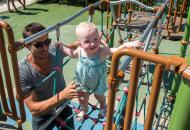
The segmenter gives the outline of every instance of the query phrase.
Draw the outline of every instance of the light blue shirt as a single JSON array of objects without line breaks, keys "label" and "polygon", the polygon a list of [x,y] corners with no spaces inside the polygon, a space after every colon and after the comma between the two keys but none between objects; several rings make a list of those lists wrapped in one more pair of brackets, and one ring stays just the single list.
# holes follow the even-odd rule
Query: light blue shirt
[{"label": "light blue shirt", "polygon": [[94,92],[94,94],[99,95],[103,95],[107,90],[107,69],[105,61],[101,61],[99,53],[98,53],[94,56],[90,57],[86,56],[82,53],[81,48],[78,49],[80,49],[79,60],[77,64],[77,67],[75,73],[75,81],[79,86],[79,88],[78,89],[83,91],[86,92],[90,92],[88,93]]}]

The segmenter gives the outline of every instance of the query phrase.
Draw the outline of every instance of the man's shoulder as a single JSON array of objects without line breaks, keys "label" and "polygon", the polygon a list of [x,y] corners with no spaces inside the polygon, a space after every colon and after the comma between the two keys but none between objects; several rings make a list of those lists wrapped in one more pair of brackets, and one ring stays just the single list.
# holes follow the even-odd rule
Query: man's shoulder
[{"label": "man's shoulder", "polygon": [[24,57],[24,58],[20,60],[18,66],[19,66],[19,70],[25,70],[27,67],[28,62],[26,57]]},{"label": "man's shoulder", "polygon": [[27,61],[27,58],[26,57],[22,58],[19,62],[19,65],[25,65]]}]

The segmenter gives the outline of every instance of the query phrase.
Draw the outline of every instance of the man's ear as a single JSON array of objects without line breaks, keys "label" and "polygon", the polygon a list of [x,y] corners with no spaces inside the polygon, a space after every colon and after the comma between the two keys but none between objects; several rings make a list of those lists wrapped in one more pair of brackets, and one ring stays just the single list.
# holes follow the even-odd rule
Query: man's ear
[{"label": "man's ear", "polygon": [[31,48],[31,44],[29,43],[24,45],[26,46],[25,47],[29,50],[31,50],[30,46]]}]

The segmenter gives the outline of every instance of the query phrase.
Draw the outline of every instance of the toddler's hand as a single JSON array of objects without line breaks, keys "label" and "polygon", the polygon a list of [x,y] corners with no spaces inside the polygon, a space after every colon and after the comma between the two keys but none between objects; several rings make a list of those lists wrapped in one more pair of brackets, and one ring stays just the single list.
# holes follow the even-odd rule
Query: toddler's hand
[{"label": "toddler's hand", "polygon": [[108,47],[108,45],[106,41],[102,39],[101,38],[101,43],[104,47]]},{"label": "toddler's hand", "polygon": [[139,41],[133,41],[131,42],[127,42],[123,43],[123,47],[129,48],[142,49],[144,45],[144,44]]}]

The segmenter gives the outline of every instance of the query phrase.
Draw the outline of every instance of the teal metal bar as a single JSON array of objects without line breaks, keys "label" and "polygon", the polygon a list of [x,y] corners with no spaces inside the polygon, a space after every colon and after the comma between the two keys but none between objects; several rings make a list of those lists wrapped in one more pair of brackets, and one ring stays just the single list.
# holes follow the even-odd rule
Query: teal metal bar
[{"label": "teal metal bar", "polygon": [[124,92],[123,92],[121,101],[120,102],[118,106],[118,108],[115,114],[116,120],[115,118],[115,123],[118,127],[119,123],[119,122],[121,118],[121,115],[124,113],[122,113],[126,105],[127,97],[126,93]]},{"label": "teal metal bar", "polygon": [[[47,76],[42,80],[38,82],[35,86],[38,87],[39,86],[51,77],[55,75],[57,72],[55,69],[54,71],[53,71]],[[64,62],[61,66],[61,68],[67,64],[71,59],[72,58],[68,58],[68,60],[67,58],[65,62],[64,60]]]}]

